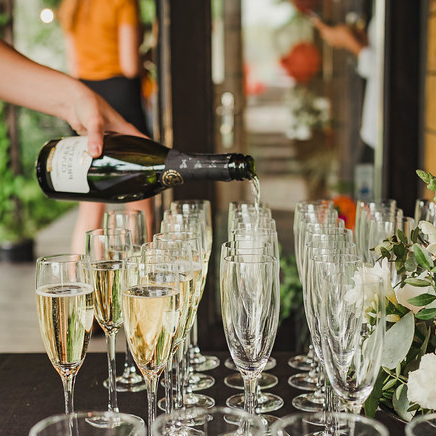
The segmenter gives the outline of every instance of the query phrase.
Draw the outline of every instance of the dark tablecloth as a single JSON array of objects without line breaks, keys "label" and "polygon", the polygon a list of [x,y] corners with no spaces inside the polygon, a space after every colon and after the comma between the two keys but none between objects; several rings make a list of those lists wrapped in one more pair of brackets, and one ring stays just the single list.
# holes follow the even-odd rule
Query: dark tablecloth
[{"label": "dark tablecloth", "polygon": [[[62,384],[59,376],[52,366],[45,354],[1,354],[0,359],[0,436],[27,436],[30,428],[38,421],[48,416],[65,412]],[[105,354],[89,353],[77,377],[75,391],[75,410],[106,410],[108,397],[107,391],[101,383],[107,376],[107,360]],[[278,416],[283,416],[297,411],[291,405],[292,398],[302,392],[289,386],[287,382],[289,376],[296,372],[286,364],[290,353],[276,353],[277,367],[269,371],[279,377],[279,384],[270,390],[284,399],[285,403],[283,408],[271,414]],[[207,372],[217,380],[213,388],[200,392],[211,396],[216,400],[216,404],[224,406],[226,399],[237,391],[226,386],[223,381],[225,376],[233,372],[222,364],[229,353],[215,353],[221,360],[221,364],[217,369]],[[136,414],[146,419],[146,392],[137,393],[118,393],[118,403],[120,411]],[[389,428],[391,436],[404,436],[404,424],[383,413],[379,413],[376,417]],[[118,373],[121,373],[124,355],[117,355]],[[160,387],[159,397],[163,396],[163,391]]]}]

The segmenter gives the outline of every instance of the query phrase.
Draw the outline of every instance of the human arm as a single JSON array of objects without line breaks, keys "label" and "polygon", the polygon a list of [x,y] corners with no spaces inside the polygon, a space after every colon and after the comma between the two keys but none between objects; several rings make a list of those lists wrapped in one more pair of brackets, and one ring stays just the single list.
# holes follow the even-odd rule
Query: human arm
[{"label": "human arm", "polygon": [[139,57],[140,35],[139,12],[139,6],[137,0],[121,0],[119,5],[118,14],[118,53],[121,70],[124,76],[128,78],[133,78],[139,76],[140,61]]},{"label": "human arm", "polygon": [[102,148],[104,132],[110,130],[132,135],[143,136],[135,127],[128,123],[100,97],[79,81],[65,74],[34,62],[24,56],[4,42],[0,40],[0,99],[63,119],[69,123],[73,129],[79,133],[88,135],[88,150],[93,157],[100,156]]},{"label": "human arm", "polygon": [[69,33],[65,33],[65,43],[67,62],[68,70],[70,75],[76,78],[80,77],[79,76],[77,60],[77,56],[73,36]]},{"label": "human arm", "polygon": [[341,24],[334,26],[329,26],[316,16],[311,19],[313,26],[318,29],[322,38],[331,46],[335,48],[344,49],[352,53],[357,57],[363,48],[367,45],[359,38],[355,34],[348,26]]}]

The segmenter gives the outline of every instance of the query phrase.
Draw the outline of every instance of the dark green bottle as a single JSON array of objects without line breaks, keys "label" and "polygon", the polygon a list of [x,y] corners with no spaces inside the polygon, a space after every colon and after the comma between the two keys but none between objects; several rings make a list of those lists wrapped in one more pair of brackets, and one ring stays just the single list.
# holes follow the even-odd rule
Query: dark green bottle
[{"label": "dark green bottle", "polygon": [[106,202],[110,203],[135,201],[153,196],[166,189],[194,180],[213,180],[226,181],[252,179],[255,175],[255,167],[253,157],[240,154],[204,154],[184,153],[166,147],[149,139],[134,136],[115,134],[109,134],[104,137],[103,154],[97,158],[92,158],[87,152],[87,137],[70,137],[47,142],[40,151],[36,164],[36,175],[41,188],[48,197],[65,200]]}]

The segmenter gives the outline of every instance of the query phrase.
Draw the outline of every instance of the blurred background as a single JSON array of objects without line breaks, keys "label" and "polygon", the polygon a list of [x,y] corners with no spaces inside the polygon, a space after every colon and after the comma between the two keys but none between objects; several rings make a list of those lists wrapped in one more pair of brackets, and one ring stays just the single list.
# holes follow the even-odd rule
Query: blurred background
[{"label": "blurred background", "polygon": [[[282,254],[282,318],[276,348],[297,351],[305,344],[305,331],[302,321],[301,290],[295,270],[292,229],[294,204],[303,199],[333,198],[348,226],[352,228],[354,201],[359,198],[395,198],[406,215],[412,215],[415,199],[425,194],[415,175],[415,168],[436,171],[436,108],[433,97],[436,89],[436,1],[350,0],[139,0],[143,40],[140,50],[143,56],[142,95],[148,114],[147,121],[157,141],[184,151],[219,153],[240,152],[254,156],[260,181],[261,201],[270,207],[277,222]],[[37,351],[42,346],[38,331],[30,333],[35,326],[33,276],[35,256],[67,251],[77,204],[46,199],[39,188],[34,173],[34,163],[40,148],[47,140],[71,134],[70,128],[60,120],[0,102],[0,259],[0,274],[5,278],[0,285],[0,317],[8,320],[0,329],[0,351]],[[0,0],[0,35],[31,59],[62,71],[67,71],[64,39],[57,18],[58,0]],[[220,318],[217,267],[220,243],[225,240],[228,201],[253,198],[249,183],[207,183],[184,185],[155,199],[157,217],[172,199],[206,198],[212,201],[214,216],[214,256],[199,316],[200,345],[207,340],[207,349],[225,349]],[[364,76],[355,53],[330,44],[314,25],[315,19],[329,26],[343,25],[375,52]],[[365,107],[370,104],[372,141],[369,148],[361,133]],[[26,301],[25,322],[11,315],[18,301]],[[8,257],[12,246],[24,247],[25,254],[14,264]],[[368,104],[370,80],[375,91]]]}]

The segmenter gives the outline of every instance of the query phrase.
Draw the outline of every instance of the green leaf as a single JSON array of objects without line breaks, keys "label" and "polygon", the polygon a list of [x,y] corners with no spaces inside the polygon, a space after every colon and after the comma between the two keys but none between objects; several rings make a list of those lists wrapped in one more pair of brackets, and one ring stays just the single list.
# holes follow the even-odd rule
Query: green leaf
[{"label": "green leaf", "polygon": [[396,395],[393,396],[392,401],[394,409],[398,415],[400,417],[408,422],[412,420],[414,414],[408,411],[410,404],[407,397],[407,385],[402,385],[404,386],[402,390],[398,399]]},{"label": "green leaf", "polygon": [[429,183],[432,179],[433,177],[431,173],[418,169],[417,168],[416,172],[419,177],[426,183]]},{"label": "green leaf", "polygon": [[390,253],[386,248],[382,247],[380,247],[380,251],[383,258],[388,258],[389,260],[390,256]]},{"label": "green leaf", "polygon": [[[414,272],[416,269],[418,264],[413,253],[410,253],[410,254],[404,264],[406,271],[410,272]],[[398,266],[397,269],[398,271]]]},{"label": "green leaf", "polygon": [[412,344],[414,336],[415,329],[414,316],[412,312],[410,312],[405,315],[386,332],[382,360],[382,366],[392,370],[396,368],[398,364],[404,360]]},{"label": "green leaf", "polygon": [[398,229],[397,232],[398,237],[401,242],[406,245],[408,242],[406,237],[404,233],[401,229]]},{"label": "green leaf", "polygon": [[412,247],[413,252],[417,261],[419,265],[421,265],[424,269],[429,270],[434,267],[433,261],[429,253],[426,248],[422,247],[418,244],[414,244]]},{"label": "green leaf", "polygon": [[406,301],[411,304],[418,307],[421,306],[425,306],[436,300],[436,296],[432,294],[426,293],[425,293],[418,296],[409,299]]},{"label": "green leaf", "polygon": [[420,311],[415,315],[417,319],[424,320],[429,320],[433,319],[436,315],[436,308],[433,308],[429,309],[423,309]]},{"label": "green leaf", "polygon": [[401,383],[397,388],[395,392],[395,398],[398,400],[400,400],[401,394],[405,385],[406,384]]},{"label": "green leaf", "polygon": [[364,409],[365,415],[369,417],[374,418],[382,395],[382,390],[384,382],[384,378],[385,374],[383,370],[380,370],[379,374],[375,383],[372,391],[368,398],[364,404]]},{"label": "green leaf", "polygon": [[393,246],[393,251],[397,258],[402,258],[407,252],[406,248],[402,244],[398,244]]},{"label": "green leaf", "polygon": [[428,281],[424,279],[412,278],[408,278],[403,281],[406,283],[416,287],[427,287],[431,285],[432,284]]},{"label": "green leaf", "polygon": [[394,378],[390,380],[383,386],[382,390],[384,391],[386,391],[388,390],[396,385],[398,380]]}]

